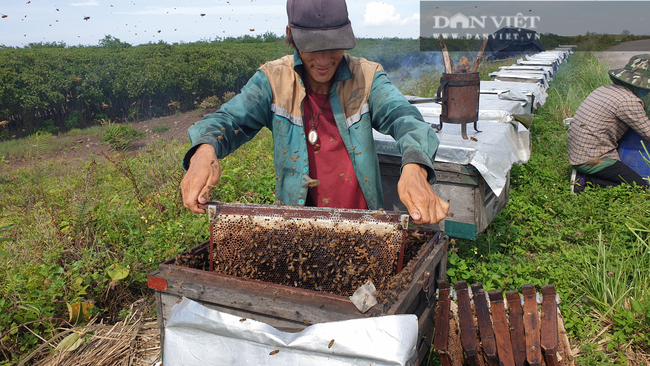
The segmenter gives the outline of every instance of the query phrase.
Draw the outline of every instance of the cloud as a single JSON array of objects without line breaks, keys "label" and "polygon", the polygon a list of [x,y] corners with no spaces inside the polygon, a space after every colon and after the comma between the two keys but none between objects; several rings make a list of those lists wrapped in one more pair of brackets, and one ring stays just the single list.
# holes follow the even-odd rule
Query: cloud
[{"label": "cloud", "polygon": [[364,17],[364,25],[375,26],[398,25],[406,25],[415,22],[419,22],[419,14],[415,13],[409,17],[403,18],[396,11],[395,6],[381,2],[369,2],[366,6]]},{"label": "cloud", "polygon": [[99,6],[100,4],[95,0],[91,0],[81,3],[71,3],[68,5],[73,6]]}]

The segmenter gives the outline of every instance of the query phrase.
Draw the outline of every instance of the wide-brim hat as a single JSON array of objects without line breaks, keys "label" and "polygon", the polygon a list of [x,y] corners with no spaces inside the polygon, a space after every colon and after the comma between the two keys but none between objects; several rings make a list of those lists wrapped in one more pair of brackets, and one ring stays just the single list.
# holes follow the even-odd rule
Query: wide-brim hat
[{"label": "wide-brim hat", "polygon": [[348,15],[347,6],[344,0],[287,0],[287,13],[292,36],[297,49],[303,52],[313,52],[338,49],[348,50],[355,47],[356,41]]},{"label": "wide-brim hat", "polygon": [[632,57],[624,68],[611,70],[608,73],[611,79],[615,79],[624,83],[632,86],[646,89],[650,89],[650,54],[642,54],[640,55],[636,55]]}]

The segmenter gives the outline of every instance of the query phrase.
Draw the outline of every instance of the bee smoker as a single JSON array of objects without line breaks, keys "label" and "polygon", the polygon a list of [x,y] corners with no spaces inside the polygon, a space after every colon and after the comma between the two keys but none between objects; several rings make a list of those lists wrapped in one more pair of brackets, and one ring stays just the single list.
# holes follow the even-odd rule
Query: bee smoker
[{"label": "bee smoker", "polygon": [[468,139],[466,132],[466,125],[473,122],[475,131],[480,132],[477,128],[478,115],[480,91],[480,79],[478,71],[470,73],[443,73],[437,93],[435,98],[422,99],[410,101],[412,104],[433,102],[441,104],[442,109],[440,117],[440,125],[436,128],[439,132],[442,128],[444,123],[461,124],[461,132],[463,139]]}]

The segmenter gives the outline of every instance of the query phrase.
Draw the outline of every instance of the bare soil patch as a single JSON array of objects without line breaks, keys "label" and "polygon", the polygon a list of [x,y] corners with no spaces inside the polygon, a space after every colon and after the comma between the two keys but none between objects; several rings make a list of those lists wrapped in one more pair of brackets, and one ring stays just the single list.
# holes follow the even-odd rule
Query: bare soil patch
[{"label": "bare soil patch", "polygon": [[[187,132],[188,128],[194,123],[202,118],[205,114],[213,112],[213,110],[196,110],[183,113],[130,123],[127,123],[136,130],[146,132],[147,138],[138,141],[132,146],[131,151],[136,153],[140,150],[145,149],[148,144],[160,138],[171,140],[175,139],[188,141]],[[101,156],[103,152],[111,151],[111,146],[100,142],[101,135],[93,134],[70,135],[54,136],[58,140],[69,140],[72,147],[48,153],[41,156],[30,159],[26,158],[13,158],[7,157],[9,161],[9,171],[26,167],[39,161],[53,160],[54,162],[59,161],[72,161],[79,159],[85,162],[92,156]],[[151,132],[152,129],[160,126],[168,126],[170,130],[163,132]]]}]

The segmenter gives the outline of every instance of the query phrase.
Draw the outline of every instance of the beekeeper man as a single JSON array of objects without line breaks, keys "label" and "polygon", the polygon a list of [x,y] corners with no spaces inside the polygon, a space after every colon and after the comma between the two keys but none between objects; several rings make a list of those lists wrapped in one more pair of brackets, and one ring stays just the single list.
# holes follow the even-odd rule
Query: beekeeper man
[{"label": "beekeeper man", "polygon": [[574,191],[581,192],[589,181],[595,185],[605,187],[619,185],[623,183],[642,185],[649,185],[640,175],[622,162],[617,151],[618,142],[630,127],[646,140],[650,141],[650,72],[650,54],[634,55],[623,69],[609,70],[609,76],[613,84],[599,87],[588,96],[575,113],[568,132],[568,157],[576,172]]},{"label": "beekeeper man", "polygon": [[445,218],[450,205],[435,194],[431,187],[436,178],[433,168],[434,159],[439,143],[433,128],[424,122],[421,115],[390,82],[380,64],[344,54],[344,50],[353,49],[356,43],[349,19],[345,0],[288,0],[287,9],[289,24],[286,29],[287,42],[295,48],[295,53],[262,65],[239,94],[215,113],[207,115],[188,130],[192,146],[182,161],[187,172],[181,184],[184,206],[197,214],[206,212],[199,205],[207,202],[211,191],[218,183],[221,172],[218,160],[226,156],[251,139],[265,126],[272,131],[274,144],[274,162],[276,174],[275,204],[286,205],[366,209],[378,209],[383,207],[382,183],[372,130],[393,136],[402,155],[401,177],[398,184],[398,194],[416,224],[434,224]]}]

